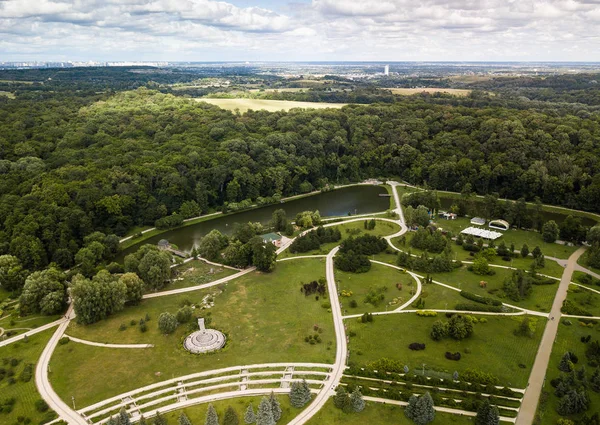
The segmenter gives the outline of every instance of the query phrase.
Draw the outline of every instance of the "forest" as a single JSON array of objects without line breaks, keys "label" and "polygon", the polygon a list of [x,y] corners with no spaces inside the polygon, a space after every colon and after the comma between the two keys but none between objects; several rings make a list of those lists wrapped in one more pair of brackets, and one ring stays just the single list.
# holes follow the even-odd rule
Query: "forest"
[{"label": "forest", "polygon": [[95,84],[110,85],[110,77],[88,78],[79,91],[55,82],[64,90],[25,90],[14,99],[0,96],[0,254],[15,254],[29,269],[40,269],[59,259],[64,267],[71,265],[86,236],[96,231],[123,236],[135,226],[176,223],[192,215],[264,202],[337,184],[359,181],[368,177],[393,178],[439,190],[471,191],[481,195],[495,194],[501,198],[533,200],[537,197],[544,203],[600,212],[600,184],[599,167],[600,113],[584,108],[573,114],[567,109],[531,109],[500,106],[500,100],[486,106],[486,97],[458,100],[424,97],[394,98],[394,102],[350,105],[338,110],[296,110],[272,113],[254,110],[242,115],[187,98],[142,87],[129,91],[146,81],[118,77],[115,90],[99,91]]}]

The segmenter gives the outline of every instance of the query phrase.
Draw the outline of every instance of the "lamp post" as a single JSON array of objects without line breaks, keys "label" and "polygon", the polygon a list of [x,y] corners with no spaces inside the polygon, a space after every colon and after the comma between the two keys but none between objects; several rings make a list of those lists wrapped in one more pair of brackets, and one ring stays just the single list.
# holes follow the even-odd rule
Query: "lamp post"
[{"label": "lamp post", "polygon": [[424,362],[422,365],[423,369],[422,373],[424,377],[424,372],[426,364]]},{"label": "lamp post", "polygon": [[75,401],[75,399],[73,395],[72,397],[73,409],[76,410]]}]

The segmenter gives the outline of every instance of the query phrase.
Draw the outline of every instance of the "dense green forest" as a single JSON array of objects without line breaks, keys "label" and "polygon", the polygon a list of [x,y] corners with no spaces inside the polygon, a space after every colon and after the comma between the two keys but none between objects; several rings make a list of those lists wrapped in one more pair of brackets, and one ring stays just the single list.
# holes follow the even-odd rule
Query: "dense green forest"
[{"label": "dense green forest", "polygon": [[[392,177],[442,190],[462,191],[466,186],[480,194],[496,193],[501,197],[532,200],[539,196],[544,203],[600,212],[599,142],[600,138],[600,114],[589,110],[574,115],[563,109],[518,109],[501,106],[485,98],[461,100],[395,97],[394,102],[347,106],[339,110],[296,110],[273,113],[254,111],[240,116],[207,104],[145,88],[128,91],[61,90],[53,92],[29,90],[13,99],[0,96],[0,252],[16,255],[29,269],[40,269],[67,250],[74,255],[84,243],[84,237],[94,231],[122,235],[136,225],[152,225],[163,217],[220,209],[223,205],[305,192],[333,183],[345,183],[371,177]],[[123,87],[139,84],[122,78]],[[109,84],[105,77],[98,84]]]}]

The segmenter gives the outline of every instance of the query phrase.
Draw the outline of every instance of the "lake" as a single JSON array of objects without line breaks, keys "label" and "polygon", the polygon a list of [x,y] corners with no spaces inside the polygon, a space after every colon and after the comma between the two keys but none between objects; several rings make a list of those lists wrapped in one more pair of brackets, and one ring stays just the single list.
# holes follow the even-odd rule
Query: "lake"
[{"label": "lake", "polygon": [[321,217],[355,215],[386,211],[389,207],[390,197],[380,197],[379,194],[388,194],[387,190],[383,186],[360,185],[334,190],[259,208],[224,216],[205,221],[189,226],[169,230],[145,240],[124,250],[117,256],[116,261],[122,262],[125,256],[135,251],[143,244],[157,244],[159,240],[166,239],[171,243],[177,245],[180,250],[188,252],[199,242],[202,237],[214,229],[226,234],[232,234],[235,223],[259,222],[267,225],[276,209],[284,209],[289,219],[293,219],[298,212],[319,210]]}]

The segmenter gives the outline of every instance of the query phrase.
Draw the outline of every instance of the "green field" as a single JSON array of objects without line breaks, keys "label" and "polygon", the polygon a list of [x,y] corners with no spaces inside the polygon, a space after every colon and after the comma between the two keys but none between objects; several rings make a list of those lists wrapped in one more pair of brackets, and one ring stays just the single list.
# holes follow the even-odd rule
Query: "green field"
[{"label": "green field", "polygon": [[[262,397],[240,397],[232,399],[219,401],[212,403],[218,414],[220,423],[222,423],[225,412],[229,405],[237,412],[240,423],[244,423],[244,415],[247,408],[248,404],[252,404],[256,414],[257,409]],[[175,425],[182,411],[187,415],[193,425],[203,425],[205,421],[208,404],[201,404],[199,405],[190,407],[170,412],[163,415],[167,420],[169,425]],[[282,411],[282,416],[278,423],[285,424],[294,418],[303,409],[298,409],[291,406],[289,401],[289,397],[284,395],[277,396],[280,403]]]},{"label": "green field", "polygon": [[[377,236],[385,236],[393,234],[399,231],[400,229],[399,225],[389,222],[376,220],[376,227],[372,230],[364,229],[364,221],[360,221],[343,224],[341,223],[337,226],[333,226],[340,230],[342,238],[341,241],[322,244],[321,248],[302,253],[292,253],[287,249],[279,255],[279,258],[284,258],[288,257],[312,255],[327,255],[332,249],[341,244],[343,240],[351,236],[355,237],[366,234]],[[365,221],[369,220],[368,217]]]},{"label": "green field", "polygon": [[[548,397],[546,402],[538,406],[538,413],[540,416],[542,424],[556,424],[560,417],[556,410],[559,400],[554,394],[554,388],[549,384],[552,379],[559,377],[561,373],[558,368],[561,359],[566,351],[570,351],[576,354],[579,360],[575,367],[577,370],[586,364],[588,379],[595,369],[587,364],[585,353],[587,345],[581,342],[580,338],[590,335],[592,336],[592,341],[600,339],[600,322],[596,321],[591,321],[596,324],[592,328],[583,326],[575,319],[570,319],[573,325],[569,326],[563,325],[564,318],[558,328],[558,333],[553,347],[547,372],[546,373],[546,384],[543,391],[548,392]],[[588,389],[587,393],[590,399],[589,408],[586,414],[589,417],[596,413],[600,413],[600,394]],[[583,415],[578,415],[569,419],[576,420]]]},{"label": "green field", "polygon": [[593,291],[589,290],[585,287],[574,285],[569,285],[567,299],[574,302],[578,306],[592,314],[593,316],[600,317],[600,294]]},{"label": "green field", "polygon": [[[316,301],[314,296],[306,297],[300,292],[300,283],[318,279],[325,275],[325,262],[321,259],[305,259],[278,263],[275,272],[268,274],[255,272],[224,285],[207,290],[146,300],[137,306],[129,307],[104,321],[88,326],[71,324],[67,331],[68,335],[99,342],[124,343],[153,343],[156,347],[148,349],[113,349],[83,345],[72,342],[58,347],[52,359],[51,366],[53,371],[52,384],[62,398],[67,400],[74,394],[82,407],[131,389],[194,372],[231,366],[267,362],[286,362],[291,361],[333,363],[335,356],[335,338],[331,313],[321,306],[324,300]],[[216,304],[210,310],[213,327],[226,333],[229,341],[223,350],[210,355],[191,355],[182,348],[182,341],[189,333],[197,328],[197,324],[182,325],[170,336],[161,335],[157,328],[157,316],[164,311],[175,313],[184,299],[199,304],[204,297],[212,293]],[[314,324],[322,328],[322,343],[311,345],[304,341],[305,336],[314,334]],[[151,317],[147,332],[141,333],[136,325],[130,326],[130,321],[142,318],[147,313]],[[119,331],[120,324],[126,324],[127,330]]]},{"label": "green field", "polygon": [[237,271],[223,267],[208,264],[203,261],[194,260],[175,268],[178,274],[171,284],[163,289],[168,290],[197,286],[224,278],[233,274],[237,273]]},{"label": "green field", "polygon": [[[0,348],[0,367],[15,374],[11,377],[7,376],[0,380],[0,403],[12,398],[16,400],[13,410],[9,413],[0,413],[0,424],[16,424],[19,417],[29,418],[32,424],[45,423],[56,418],[56,414],[50,410],[44,413],[39,412],[35,406],[36,401],[41,399],[35,385],[35,365],[45,346],[56,329],[51,329],[29,337],[28,342],[20,341]],[[22,372],[27,364],[34,364],[30,381],[24,382]],[[19,364],[12,368],[9,361],[13,358],[18,359]],[[12,384],[8,381],[12,379],[16,381]]]},{"label": "green field", "polygon": [[[405,417],[403,408],[396,405],[372,402],[367,402],[364,410],[359,413],[345,413],[335,407],[331,399],[306,425],[408,425],[414,423]],[[435,420],[429,424],[434,425],[443,425],[450,424],[461,425],[474,424],[473,418],[462,416],[445,413],[436,412]]]},{"label": "green field", "polygon": [[[484,317],[488,322],[474,324],[474,333],[470,338],[460,341],[447,338],[441,341],[431,340],[430,333],[432,325],[436,320],[447,320],[442,313],[435,317],[419,317],[413,313],[402,313],[374,317],[374,323],[362,324],[356,319],[347,319],[348,332],[355,332],[356,336],[350,338],[349,348],[350,352],[350,364],[363,365],[384,358],[397,360],[409,366],[411,370],[421,367],[424,362],[427,369],[451,374],[456,370],[460,372],[470,368],[491,373],[500,379],[500,385],[525,388],[545,324],[545,319],[530,318],[537,321],[534,338],[514,337],[513,332],[520,324],[521,317],[475,316]],[[460,361],[447,360],[443,354],[447,352],[460,352],[463,357]],[[407,346],[413,342],[426,343],[426,349],[422,351],[411,351]],[[520,364],[526,367],[521,369]]]},{"label": "green field", "polygon": [[[533,285],[532,292],[528,298],[518,301],[513,301],[505,296],[502,288],[505,279],[510,277],[513,271],[508,269],[494,268],[496,274],[487,276],[480,276],[468,270],[466,266],[460,268],[451,272],[430,274],[434,280],[453,286],[459,289],[475,293],[479,295],[496,298],[506,303],[528,309],[546,312],[550,311],[559,283],[548,285]],[[487,288],[480,287],[481,280],[487,282]]]},{"label": "green field", "polygon": [[272,100],[245,98],[237,98],[233,99],[221,98],[201,98],[195,100],[212,104],[224,109],[233,111],[237,109],[242,113],[252,110],[265,110],[271,112],[282,111],[288,111],[294,108],[316,109],[333,108],[338,109],[347,105],[342,103],[331,103],[309,102],[294,101]]},{"label": "green field", "polygon": [[423,298],[425,305],[424,309],[454,309],[455,305],[459,303],[469,302],[468,300],[460,295],[460,292],[437,284],[423,284],[421,294],[421,298]]},{"label": "green field", "polygon": [[[355,314],[369,312],[383,311],[396,309],[410,299],[416,290],[417,286],[416,282],[408,273],[404,273],[394,268],[389,267],[377,264],[372,264],[371,269],[365,273],[351,273],[335,270],[335,277],[338,289],[342,293],[340,300],[342,303],[344,314]],[[374,291],[383,295],[384,299],[373,304],[365,302],[365,297],[370,291]],[[358,307],[352,308],[350,304],[352,300],[357,301]],[[397,289],[396,284],[402,283],[402,290]],[[351,296],[345,296],[351,293]]]}]

